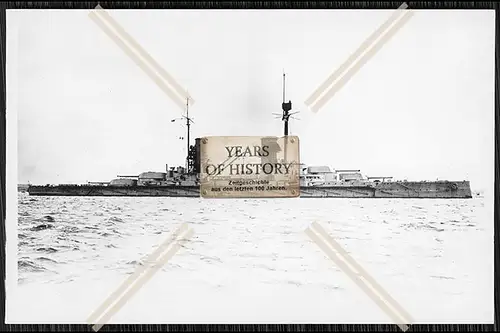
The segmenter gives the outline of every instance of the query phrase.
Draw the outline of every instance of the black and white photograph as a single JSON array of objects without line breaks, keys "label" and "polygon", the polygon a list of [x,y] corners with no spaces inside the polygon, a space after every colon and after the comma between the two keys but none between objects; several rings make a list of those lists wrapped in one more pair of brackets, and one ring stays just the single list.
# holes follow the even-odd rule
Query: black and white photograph
[{"label": "black and white photograph", "polygon": [[[494,319],[494,254],[495,12],[491,10],[416,10],[404,4],[391,10],[117,10],[100,7],[90,10],[7,10],[6,65],[7,127],[6,324],[95,324],[94,331],[107,324],[200,324],[223,323],[397,324],[404,329],[411,324],[492,324]],[[224,184],[205,187],[221,195],[200,192],[200,175],[207,172],[199,156],[215,162],[208,149],[203,156],[203,145],[208,141],[227,142],[232,145],[215,147],[221,164],[225,153],[263,157],[270,141],[293,142],[294,163],[238,164],[225,175]],[[283,178],[295,187],[269,184],[251,172],[283,174],[293,166],[298,171]],[[251,197],[245,193],[280,189],[279,196]],[[263,145],[242,145],[243,136]],[[243,182],[239,170],[253,166]]]}]

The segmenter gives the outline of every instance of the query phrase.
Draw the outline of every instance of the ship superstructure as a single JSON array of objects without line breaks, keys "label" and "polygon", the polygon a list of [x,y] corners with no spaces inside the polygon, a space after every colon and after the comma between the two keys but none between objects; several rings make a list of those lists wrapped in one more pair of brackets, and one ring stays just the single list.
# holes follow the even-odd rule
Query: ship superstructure
[{"label": "ship superstructure", "polygon": [[[316,166],[301,164],[300,169],[300,198],[352,198],[356,197],[363,198],[472,198],[472,194],[469,181],[417,181],[395,180],[391,176],[369,177],[362,174],[360,170],[338,170],[332,169],[328,166]],[[148,171],[135,175],[120,175],[108,182],[91,182],[79,185],[29,185],[27,192],[31,195],[42,196],[151,196],[174,197],[200,197],[200,148],[201,138],[196,138],[193,146],[190,141],[190,129],[193,122],[189,115],[189,99],[186,99],[186,115],[181,118],[186,121],[187,133],[187,150],[185,166],[172,167],[167,164],[164,171]],[[285,75],[283,72],[283,94],[282,111],[279,115],[284,126],[284,137],[289,135],[289,120],[298,112],[292,112],[292,102],[285,99]]]}]

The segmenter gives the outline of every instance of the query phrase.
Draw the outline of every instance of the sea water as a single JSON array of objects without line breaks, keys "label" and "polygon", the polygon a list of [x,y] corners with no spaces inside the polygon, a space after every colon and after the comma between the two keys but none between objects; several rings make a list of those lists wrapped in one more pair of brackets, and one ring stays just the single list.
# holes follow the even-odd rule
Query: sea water
[{"label": "sea water", "polygon": [[183,223],[188,223],[194,232],[190,240],[111,318],[110,323],[391,323],[391,318],[382,310],[342,271],[321,250],[303,231],[313,222],[318,222],[412,317],[415,323],[491,323],[493,318],[493,225],[491,209],[485,205],[485,198],[461,199],[341,199],[337,198],[311,199],[226,199],[176,198],[34,197],[20,192],[18,202],[18,287],[9,304],[8,317],[10,323],[85,323],[90,314],[141,265],[149,254]]}]

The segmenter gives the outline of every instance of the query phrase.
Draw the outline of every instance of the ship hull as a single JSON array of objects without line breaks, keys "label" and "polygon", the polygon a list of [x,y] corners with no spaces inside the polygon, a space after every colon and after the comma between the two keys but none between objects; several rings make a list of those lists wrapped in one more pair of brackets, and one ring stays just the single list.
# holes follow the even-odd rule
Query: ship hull
[{"label": "ship hull", "polygon": [[31,186],[28,190],[29,195],[42,196],[94,196],[117,197],[200,197],[200,191],[198,186],[119,186],[102,186],[72,185],[51,185],[47,186]]},{"label": "ship hull", "polygon": [[307,198],[329,197],[338,198],[418,198],[453,199],[451,198],[465,199],[472,198],[472,192],[468,181],[463,181],[459,182],[394,182],[380,183],[374,186],[328,186],[306,187],[301,187],[301,198]]},{"label": "ship hull", "polygon": [[[301,187],[300,198],[422,198],[449,199],[456,198],[461,199],[472,198],[469,181],[450,182],[444,181],[442,182],[388,182],[375,185],[361,185],[315,186]],[[116,197],[200,197],[200,190],[198,186],[111,186],[80,185],[51,185],[47,186],[31,186],[27,189],[29,194],[35,196],[93,196]]]}]

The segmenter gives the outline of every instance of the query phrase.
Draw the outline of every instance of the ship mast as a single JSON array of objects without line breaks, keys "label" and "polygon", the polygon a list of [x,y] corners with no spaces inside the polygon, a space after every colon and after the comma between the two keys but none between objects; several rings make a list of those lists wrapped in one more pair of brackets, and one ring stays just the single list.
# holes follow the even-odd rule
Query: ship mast
[{"label": "ship mast", "polygon": [[284,122],[284,136],[288,136],[289,128],[289,123],[290,113],[289,113],[292,108],[292,106],[291,101],[285,102],[285,77],[286,75],[284,71],[283,74],[283,95],[282,108],[283,112],[282,119]]},{"label": "ship mast", "polygon": [[[187,135],[186,140],[187,138],[186,147],[187,147],[185,164],[186,172],[186,173],[190,173],[190,172],[194,167],[194,162],[193,157],[194,145],[193,148],[190,144],[190,131],[191,123],[194,123],[192,119],[189,116],[189,104],[190,98],[186,96],[186,115],[179,118],[172,119],[171,122],[175,122],[176,120],[180,120],[185,119],[186,121]],[[184,140],[184,137],[180,137],[179,139]]]},{"label": "ship mast", "polygon": [[186,165],[186,171],[189,172],[190,170],[190,132],[191,120],[189,117],[189,96],[187,96],[186,99],[186,118],[187,134],[187,138]]},{"label": "ship mast", "polygon": [[285,99],[285,89],[286,85],[285,81],[286,77],[284,70],[283,71],[283,95],[282,108],[283,112],[282,119],[284,122],[284,138],[285,136],[284,145],[284,161],[287,161],[288,142],[287,138],[289,130],[289,126],[288,128],[291,107],[291,103],[290,99],[286,104]]}]

